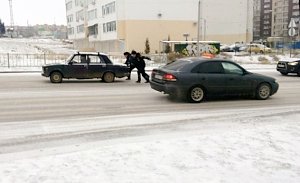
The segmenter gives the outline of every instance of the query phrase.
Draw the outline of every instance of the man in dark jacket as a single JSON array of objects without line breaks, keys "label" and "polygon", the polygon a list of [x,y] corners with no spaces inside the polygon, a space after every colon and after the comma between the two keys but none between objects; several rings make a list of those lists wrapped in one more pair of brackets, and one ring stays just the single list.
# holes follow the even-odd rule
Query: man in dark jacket
[{"label": "man in dark jacket", "polygon": [[138,70],[137,72],[138,76],[138,80],[135,82],[140,83],[141,81],[141,74],[146,81],[145,83],[149,83],[149,78],[150,78],[148,74],[145,71],[145,67],[146,65],[144,59],[152,60],[148,57],[142,56],[140,55],[142,54],[138,53],[136,55],[137,60],[136,65],[137,70]]},{"label": "man in dark jacket", "polygon": [[[129,68],[129,75],[127,79],[125,80],[130,80],[131,78],[131,74],[132,70],[136,67],[135,64],[136,60],[135,55],[133,55],[128,52],[124,52],[124,56],[126,57],[126,61],[125,63]],[[136,54],[136,52],[134,51],[131,52]]]}]

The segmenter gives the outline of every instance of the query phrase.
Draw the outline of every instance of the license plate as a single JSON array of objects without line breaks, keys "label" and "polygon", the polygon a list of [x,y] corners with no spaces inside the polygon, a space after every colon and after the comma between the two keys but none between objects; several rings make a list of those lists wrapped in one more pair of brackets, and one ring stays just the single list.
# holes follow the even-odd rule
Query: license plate
[{"label": "license plate", "polygon": [[283,68],[286,66],[284,65],[278,65],[278,67]]},{"label": "license plate", "polygon": [[162,80],[163,77],[160,75],[155,75],[154,78],[161,80]]}]

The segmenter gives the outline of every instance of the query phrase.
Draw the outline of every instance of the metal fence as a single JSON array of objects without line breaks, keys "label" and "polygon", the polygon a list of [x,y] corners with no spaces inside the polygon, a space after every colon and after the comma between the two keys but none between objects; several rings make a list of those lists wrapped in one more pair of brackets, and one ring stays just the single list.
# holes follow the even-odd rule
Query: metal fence
[{"label": "metal fence", "polygon": [[[27,68],[27,70],[34,67],[36,68],[41,67],[46,64],[59,63],[65,63],[67,58],[71,55],[65,54],[49,54],[45,53],[41,54],[34,54],[14,53],[0,53],[0,68],[18,68],[22,69],[23,68]],[[167,56],[163,54],[156,54],[152,55],[148,55],[151,59],[151,61],[146,61],[146,65],[149,67],[150,66],[155,66],[167,63]],[[119,55],[115,54],[109,56],[111,60],[115,63],[124,63],[125,61],[124,56],[119,54]]]},{"label": "metal fence", "polygon": [[67,59],[69,55],[63,54],[24,54],[12,53],[9,53],[5,54],[0,54],[0,67],[5,67],[9,68],[14,67],[40,67],[45,64],[58,63],[64,63],[66,59]]}]

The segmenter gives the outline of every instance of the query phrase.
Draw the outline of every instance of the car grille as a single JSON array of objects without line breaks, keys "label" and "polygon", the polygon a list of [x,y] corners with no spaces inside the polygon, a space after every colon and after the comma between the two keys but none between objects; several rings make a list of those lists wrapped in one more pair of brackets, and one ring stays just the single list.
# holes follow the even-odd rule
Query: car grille
[{"label": "car grille", "polygon": [[283,69],[287,69],[287,64],[284,62],[280,62],[277,64],[277,68]]}]

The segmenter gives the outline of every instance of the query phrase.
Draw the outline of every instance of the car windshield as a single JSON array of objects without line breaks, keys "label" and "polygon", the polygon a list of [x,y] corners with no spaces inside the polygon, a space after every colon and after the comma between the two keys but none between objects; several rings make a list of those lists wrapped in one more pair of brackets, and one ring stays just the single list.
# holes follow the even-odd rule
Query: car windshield
[{"label": "car windshield", "polygon": [[66,63],[69,63],[73,57],[75,55],[71,55],[66,59]]}]

